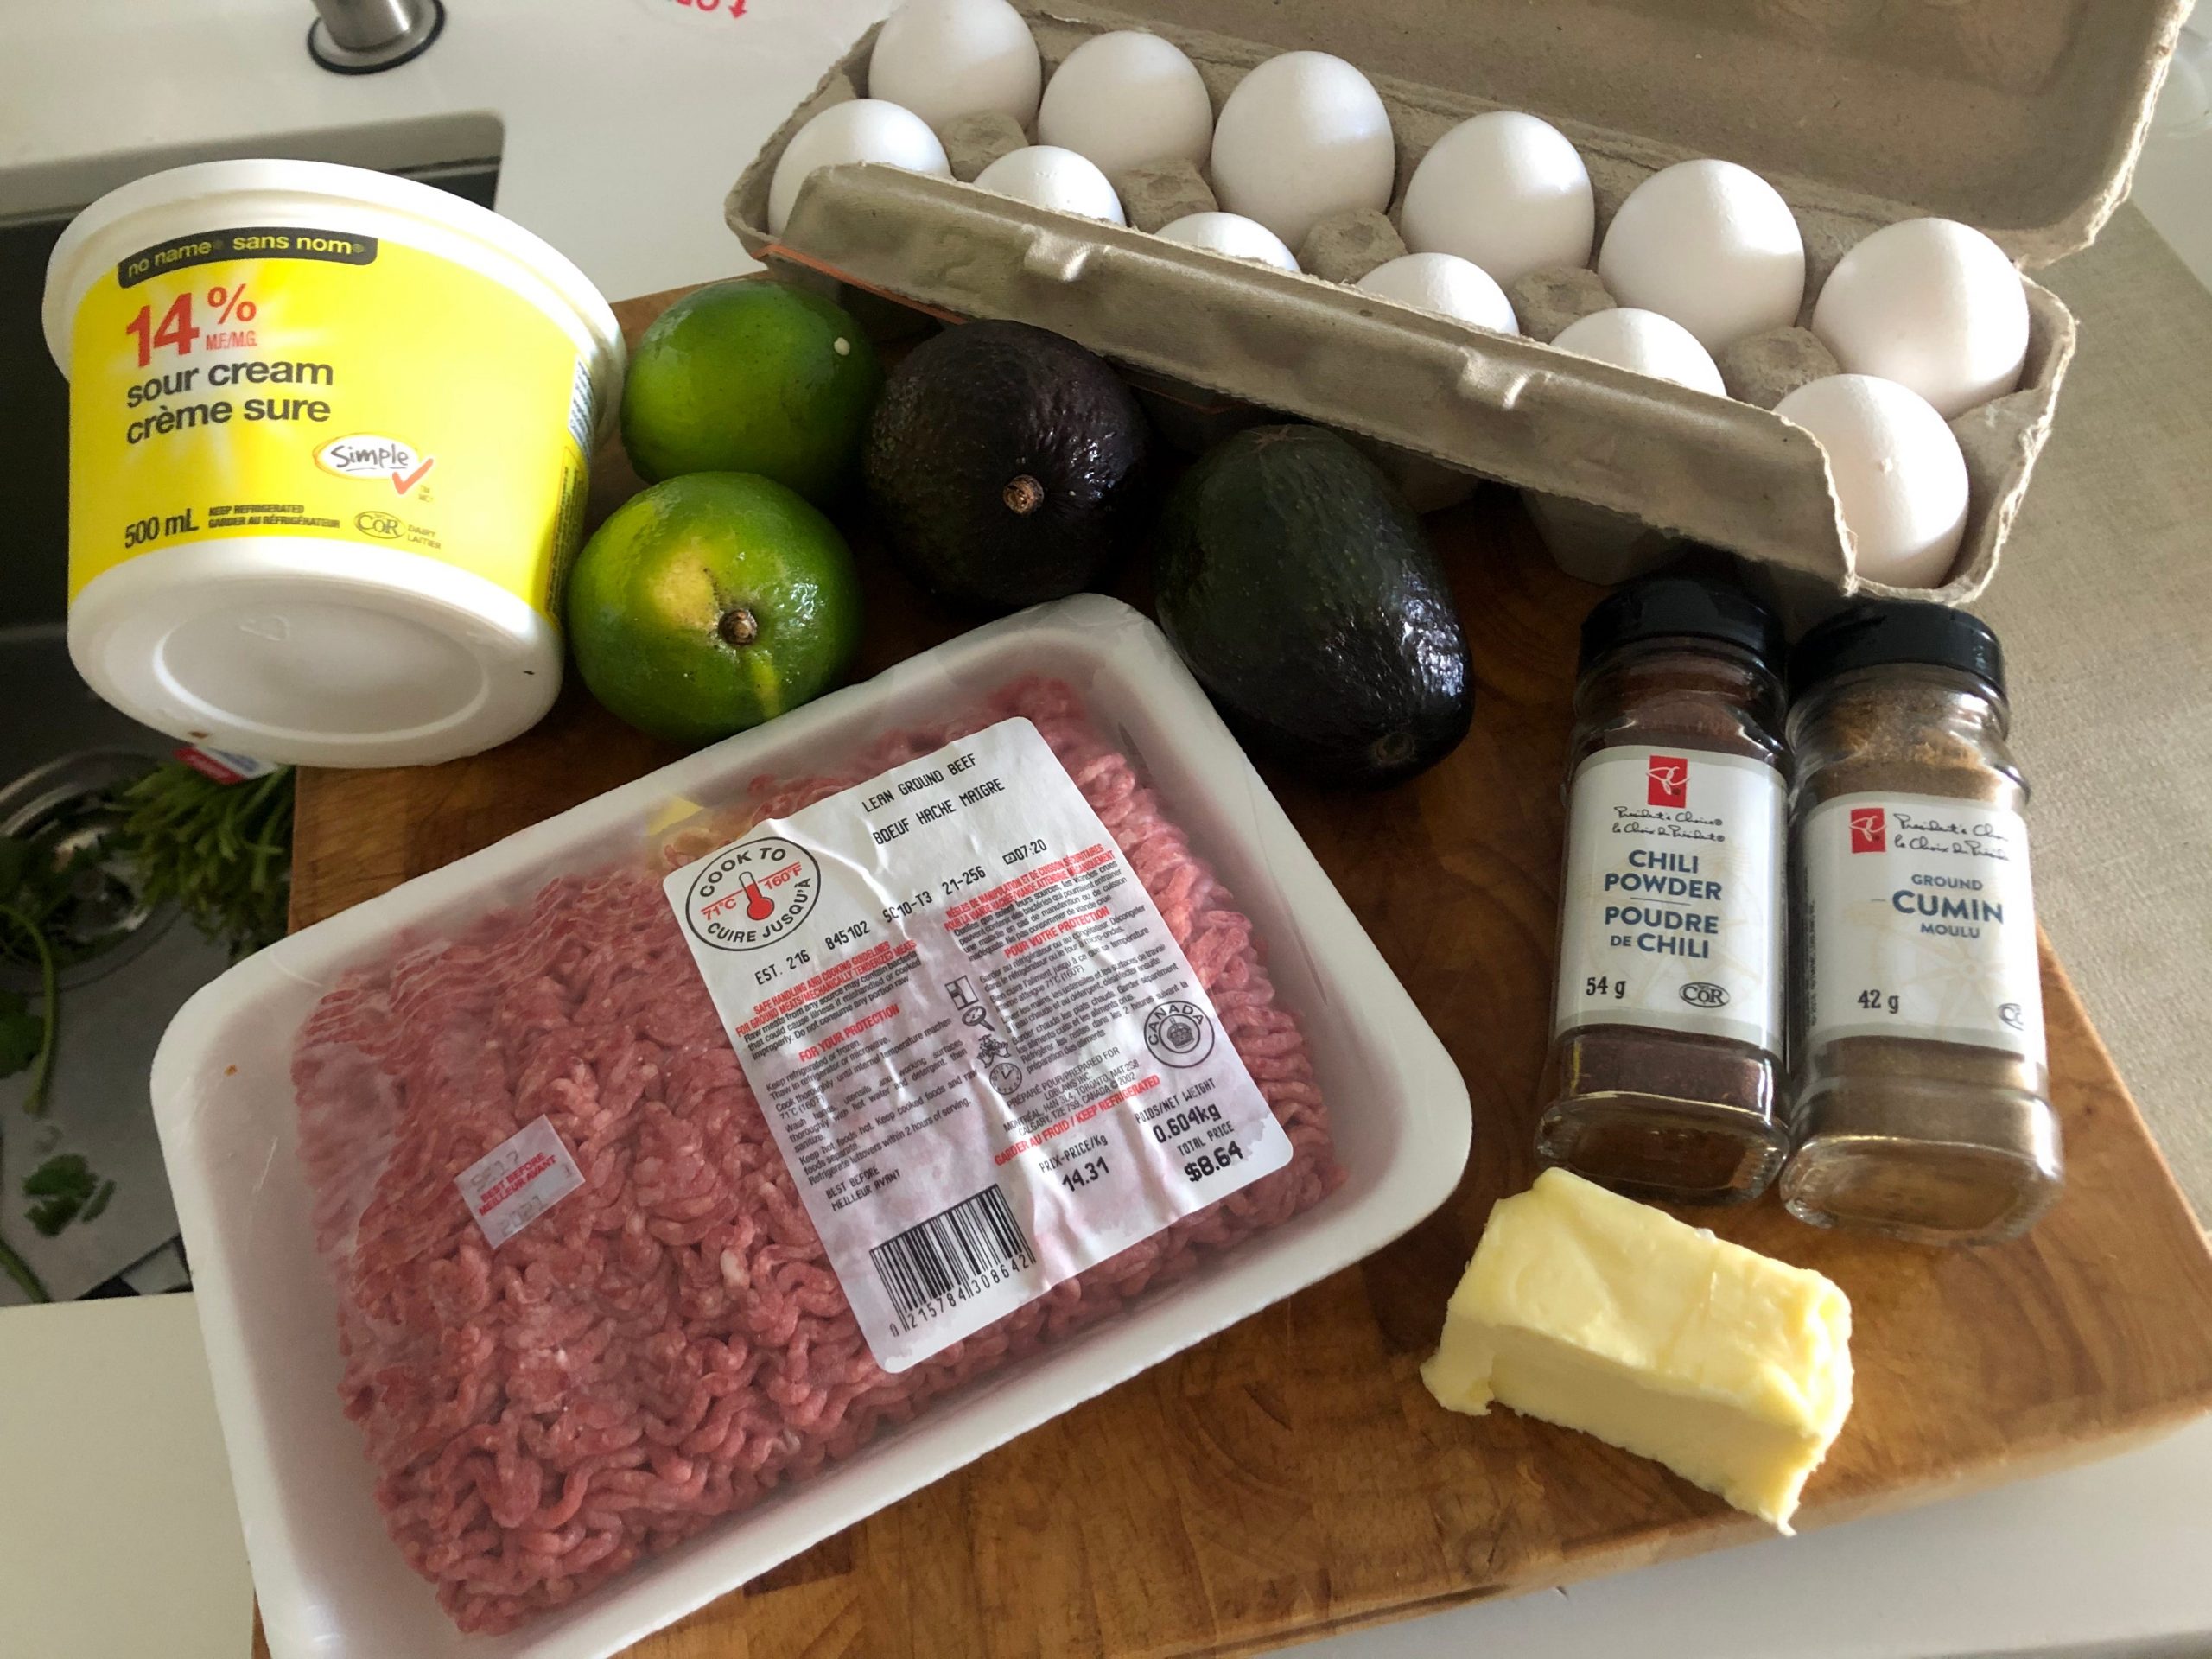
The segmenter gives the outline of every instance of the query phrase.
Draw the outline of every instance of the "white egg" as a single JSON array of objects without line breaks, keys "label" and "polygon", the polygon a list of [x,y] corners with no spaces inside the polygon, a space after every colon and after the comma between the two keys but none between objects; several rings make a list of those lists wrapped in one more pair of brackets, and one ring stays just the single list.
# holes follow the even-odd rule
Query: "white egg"
[{"label": "white egg", "polygon": [[1168,241],[1211,251],[1239,258],[1259,261],[1294,273],[1300,270],[1293,253],[1274,233],[1259,222],[1236,214],[1222,212],[1205,212],[1184,216],[1162,227],[1156,234]]},{"label": "white egg", "polygon": [[1589,263],[1594,232],[1594,201],[1590,178],[1578,151],[1555,128],[1531,114],[1499,111],[1471,118],[1450,130],[1423,156],[1407,187],[1399,226],[1408,248],[1454,254],[1479,266],[1501,283],[1510,284],[1530,272],[1548,266],[1583,267]]},{"label": "white egg", "polygon": [[819,168],[849,162],[879,162],[940,177],[950,177],[950,168],[942,145],[925,121],[910,111],[880,99],[854,99],[829,106],[794,134],[778,163],[770,188],[767,228],[780,236],[805,179]]},{"label": "white egg", "polygon": [[1205,82],[1191,60],[1171,42],[1140,31],[1124,30],[1096,35],[1071,52],[1046,86],[1037,118],[1039,140],[1078,152],[1096,164],[1110,179],[1149,162],[1177,159],[1203,167],[1212,143],[1213,116]]},{"label": "white egg", "polygon": [[1846,524],[1851,534],[1859,576],[1910,588],[1940,586],[1948,575],[1964,533],[1969,482],[1960,447],[1941,415],[1920,395],[1888,379],[1849,372],[1814,380],[1782,399],[1774,412],[1810,431],[1825,449]]},{"label": "white egg", "polygon": [[1723,160],[1702,159],[1674,164],[1646,179],[1623,202],[1608,229],[1597,268],[1605,287],[1621,304],[1656,311],[1685,326],[1710,353],[1753,333],[1795,324],[1803,297],[1805,259],[1802,237],[1787,202],[1764,180],[1744,167]]},{"label": "white egg", "polygon": [[990,164],[974,181],[978,188],[1054,210],[1119,225],[1127,223],[1122,206],[1106,175],[1092,162],[1070,149],[1049,145],[1034,145],[1014,150]]},{"label": "white egg", "polygon": [[1387,111],[1373,86],[1357,68],[1339,58],[1312,50],[1281,54],[1257,66],[1230,92],[1216,124],[1211,166],[1213,187],[1223,208],[1260,221],[1292,248],[1300,245],[1317,221],[1338,212],[1387,207],[1395,179],[1395,144]]},{"label": "white egg", "polygon": [[1027,128],[1038,112],[1042,77],[1040,56],[1027,23],[1007,0],[906,0],[886,19],[872,51],[868,69],[868,96],[903,105],[935,128],[963,115],[1002,111]]},{"label": "white egg", "polygon": [[1726,397],[1726,386],[1713,358],[1687,328],[1655,311],[1622,306],[1591,314],[1569,325],[1552,340],[1555,347],[1693,389]]},{"label": "white egg", "polygon": [[1911,388],[1948,418],[2018,387],[2030,333],[2027,304],[2019,275],[2000,248],[1983,232],[1953,220],[1928,218],[1899,222],[1878,230],[1845,253],[1821,289],[1812,315],[1811,328],[1848,372],[1882,376]]},{"label": "white egg", "polygon": [[1470,261],[1446,252],[1414,252],[1383,263],[1362,277],[1356,285],[1360,289],[1503,334],[1519,334],[1519,324],[1508,296],[1487,272]]}]

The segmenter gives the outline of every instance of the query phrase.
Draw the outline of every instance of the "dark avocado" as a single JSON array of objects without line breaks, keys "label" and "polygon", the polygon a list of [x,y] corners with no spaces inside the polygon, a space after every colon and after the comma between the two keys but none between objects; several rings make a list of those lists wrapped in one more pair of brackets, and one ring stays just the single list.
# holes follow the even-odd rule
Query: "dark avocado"
[{"label": "dark avocado", "polygon": [[1333,432],[1311,425],[1268,425],[1238,433],[1200,460],[1172,495],[1154,542],[1156,613],[1169,639],[1247,746],[1329,784],[1382,786],[1417,774],[1454,748],[1470,728],[1473,697],[1468,650],[1447,583],[1415,514],[1379,468]]},{"label": "dark avocado", "polygon": [[922,583],[959,605],[1007,611],[1082,590],[1143,532],[1149,435],[1130,391],[1102,359],[1063,337],[1022,323],[985,321],[952,327],[915,349],[892,376],[871,422],[862,459],[868,497],[897,557]]}]

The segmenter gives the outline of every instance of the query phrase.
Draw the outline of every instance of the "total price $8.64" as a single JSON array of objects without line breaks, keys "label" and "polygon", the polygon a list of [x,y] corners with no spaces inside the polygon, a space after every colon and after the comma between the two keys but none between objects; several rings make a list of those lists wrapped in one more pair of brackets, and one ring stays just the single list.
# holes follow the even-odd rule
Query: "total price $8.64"
[{"label": "total price $8.64", "polygon": [[1236,1139],[1228,1139],[1203,1151],[1184,1163],[1183,1172],[1188,1180],[1196,1183],[1220,1172],[1243,1160],[1246,1151]]}]

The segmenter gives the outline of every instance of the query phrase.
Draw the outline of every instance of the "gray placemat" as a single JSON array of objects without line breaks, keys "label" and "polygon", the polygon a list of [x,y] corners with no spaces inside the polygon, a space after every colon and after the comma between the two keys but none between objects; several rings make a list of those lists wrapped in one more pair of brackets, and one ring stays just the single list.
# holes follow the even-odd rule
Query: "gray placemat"
[{"label": "gray placemat", "polygon": [[2081,346],[2061,396],[2055,427],[1993,585],[1977,608],[2001,634],[2011,666],[2018,747],[2035,791],[2031,818],[2039,913],[2201,1219],[2212,1219],[2212,1115],[2202,1104],[2212,985],[2212,297],[2134,208],[2118,213],[2094,246],[2037,276],[2065,299],[2081,321]]}]

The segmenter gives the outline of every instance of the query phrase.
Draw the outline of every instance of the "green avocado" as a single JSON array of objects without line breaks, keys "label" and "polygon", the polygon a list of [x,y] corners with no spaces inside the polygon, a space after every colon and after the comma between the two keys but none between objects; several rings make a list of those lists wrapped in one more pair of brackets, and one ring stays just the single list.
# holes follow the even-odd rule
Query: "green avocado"
[{"label": "green avocado", "polygon": [[893,374],[871,422],[861,461],[868,497],[896,557],[924,585],[962,607],[1001,612],[1066,595],[1091,585],[1141,535],[1148,507],[1148,428],[1131,391],[1103,360],[1073,342],[1041,328],[1006,321],[982,321],[950,328],[914,350]]},{"label": "green avocado", "polygon": [[1465,640],[1446,581],[1415,514],[1382,471],[1340,436],[1319,426],[1274,425],[1250,429],[1226,441],[1192,467],[1169,500],[1154,540],[1156,614],[1169,639],[1248,747],[1332,785],[1382,786],[1414,776],[1448,753],[1470,729],[1473,685]]}]

